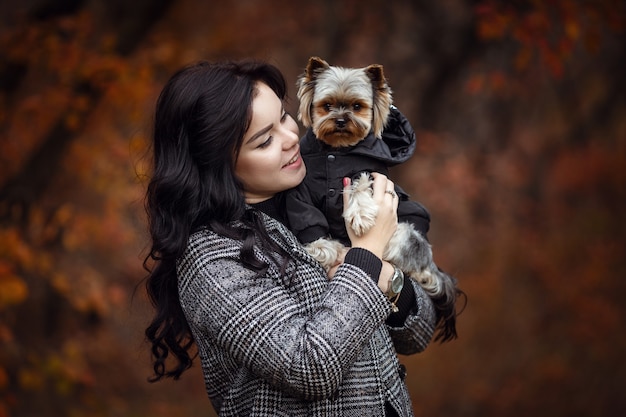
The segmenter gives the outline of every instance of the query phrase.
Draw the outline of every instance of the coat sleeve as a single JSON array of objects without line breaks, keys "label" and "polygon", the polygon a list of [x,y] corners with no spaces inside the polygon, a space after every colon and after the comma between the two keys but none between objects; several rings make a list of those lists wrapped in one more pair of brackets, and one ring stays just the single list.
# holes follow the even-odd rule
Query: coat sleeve
[{"label": "coat sleeve", "polygon": [[208,233],[192,242],[178,264],[179,296],[184,311],[197,343],[213,343],[229,358],[275,386],[295,396],[310,400],[326,398],[333,394],[366,342],[383,323],[389,312],[388,302],[371,278],[358,267],[344,263],[338,270],[332,281],[328,281],[323,270],[304,263],[294,266],[293,274],[301,274],[300,284],[312,286],[307,291],[311,297],[319,297],[320,301],[314,311],[307,311],[302,301],[274,276],[277,266],[261,253],[256,253],[274,268],[274,273],[262,275],[243,267],[239,259],[240,243]]},{"label": "coat sleeve", "polygon": [[402,325],[398,327],[388,326],[393,343],[397,353],[407,355],[418,353],[426,349],[433,336],[436,325],[436,315],[433,303],[430,298],[419,284],[411,279],[405,281],[411,284],[415,294],[414,306]]}]

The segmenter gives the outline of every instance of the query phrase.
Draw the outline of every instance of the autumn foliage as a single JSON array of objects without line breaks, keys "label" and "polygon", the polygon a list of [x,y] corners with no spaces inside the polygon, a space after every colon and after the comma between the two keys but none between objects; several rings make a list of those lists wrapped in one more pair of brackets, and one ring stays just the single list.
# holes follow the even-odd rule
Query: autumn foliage
[{"label": "autumn foliage", "polygon": [[460,338],[450,344],[433,344],[421,355],[400,358],[408,367],[407,380],[417,415],[473,416],[582,415],[622,415],[626,406],[621,390],[626,383],[624,294],[626,290],[626,119],[624,42],[626,6],[617,0],[452,1],[388,2],[379,1],[265,2],[136,1],[66,1],[0,6],[0,416],[69,416],[212,415],[197,365],[178,382],[147,383],[151,365],[142,334],[151,312],[142,288],[147,240],[142,198],[149,169],[149,134],[154,101],[167,76],[189,61],[252,56],[269,60],[281,68],[292,87],[310,55],[320,55],[335,65],[360,66],[375,62],[383,64],[397,104],[418,131],[418,148],[412,160],[393,171],[396,181],[430,209],[432,220],[430,236],[437,263],[457,277],[469,300],[458,322]]}]

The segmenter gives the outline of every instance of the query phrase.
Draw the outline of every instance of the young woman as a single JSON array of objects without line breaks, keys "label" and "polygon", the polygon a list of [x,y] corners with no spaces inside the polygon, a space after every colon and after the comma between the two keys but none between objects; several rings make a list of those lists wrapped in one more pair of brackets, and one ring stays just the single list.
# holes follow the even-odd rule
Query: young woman
[{"label": "young woman", "polygon": [[[397,225],[394,184],[383,175],[375,176],[373,194],[381,207],[374,228],[361,237],[350,235],[351,248],[330,279],[322,268],[306,253],[286,225],[282,192],[297,186],[307,173],[300,157],[298,127],[282,106],[286,91],[284,78],[276,68],[265,63],[242,62],[234,63],[200,63],[182,69],[169,80],[158,99],[154,127],[154,167],[146,198],[152,244],[146,263],[151,265],[146,288],[157,313],[146,331],[154,359],[154,381],[168,376],[177,379],[192,365],[192,347],[197,347],[209,398],[219,416],[412,416],[412,407],[404,380],[404,371],[395,353],[410,354],[422,351],[431,339],[436,324],[433,305],[420,286],[407,280],[398,296],[388,298],[395,267],[381,260],[382,252]],[[400,311],[391,313],[396,300]]]}]

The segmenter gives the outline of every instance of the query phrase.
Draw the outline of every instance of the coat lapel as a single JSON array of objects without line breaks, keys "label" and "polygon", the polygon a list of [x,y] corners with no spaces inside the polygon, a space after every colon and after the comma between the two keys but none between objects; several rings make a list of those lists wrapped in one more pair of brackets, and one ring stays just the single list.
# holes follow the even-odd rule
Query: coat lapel
[{"label": "coat lapel", "polygon": [[264,213],[261,212],[269,234],[279,246],[293,256],[294,258],[307,263],[315,267],[321,267],[319,263],[307,253],[302,245],[291,231],[282,223]]}]

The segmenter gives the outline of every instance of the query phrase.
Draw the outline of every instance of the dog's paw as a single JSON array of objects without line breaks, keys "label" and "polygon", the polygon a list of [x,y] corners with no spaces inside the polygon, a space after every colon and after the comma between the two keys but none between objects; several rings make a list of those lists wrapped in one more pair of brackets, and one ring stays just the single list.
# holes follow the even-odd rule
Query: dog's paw
[{"label": "dog's paw", "polygon": [[323,238],[320,238],[306,245],[305,244],[305,249],[312,257],[318,261],[327,272],[334,266],[335,266],[340,259],[343,253],[344,245],[337,241]]},{"label": "dog's paw", "polygon": [[375,223],[378,212],[378,206],[373,198],[372,181],[367,173],[362,173],[359,178],[354,181],[348,191],[349,195],[348,205],[344,210],[343,216],[346,221],[348,227],[352,229],[357,236],[360,236],[367,232]]}]

